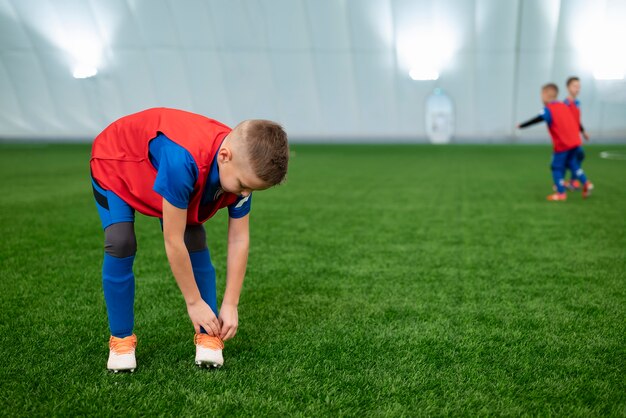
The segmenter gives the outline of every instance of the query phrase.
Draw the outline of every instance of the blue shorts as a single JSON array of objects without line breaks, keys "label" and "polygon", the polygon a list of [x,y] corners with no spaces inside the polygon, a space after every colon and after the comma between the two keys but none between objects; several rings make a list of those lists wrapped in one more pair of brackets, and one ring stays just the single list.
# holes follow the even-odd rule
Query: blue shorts
[{"label": "blue shorts", "polygon": [[578,146],[580,147],[577,147],[577,152],[576,157],[579,164],[584,160],[585,156],[584,150],[583,150],[582,146]]},{"label": "blue shorts", "polygon": [[100,187],[92,176],[92,186],[97,209],[100,217],[103,229],[104,229],[113,224],[123,222],[134,222],[135,218],[135,210],[112,191],[106,190]]},{"label": "blue shorts", "polygon": [[578,168],[578,156],[580,151],[580,147],[577,147],[566,151],[558,152],[554,152],[552,157],[551,168],[553,170],[561,170],[564,172],[566,168],[570,168],[573,171]]}]

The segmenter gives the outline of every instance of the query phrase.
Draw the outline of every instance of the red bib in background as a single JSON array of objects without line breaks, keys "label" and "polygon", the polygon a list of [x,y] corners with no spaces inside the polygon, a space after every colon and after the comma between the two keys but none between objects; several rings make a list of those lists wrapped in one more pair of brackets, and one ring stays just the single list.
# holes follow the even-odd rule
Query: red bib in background
[{"label": "red bib in background", "polygon": [[123,117],[114,122],[98,135],[93,143],[90,163],[92,176],[102,188],[112,191],[137,211],[146,215],[162,218],[162,197],[153,190],[157,172],[149,158],[149,142],[160,133],[187,150],[192,156],[197,166],[199,173],[191,195],[187,213],[187,224],[201,224],[213,216],[218,210],[235,202],[237,198],[236,194],[222,193],[218,199],[205,206],[200,206],[202,195],[209,176],[210,167],[222,141],[232,129],[212,119],[196,114],[180,110],[164,108],[154,108]]},{"label": "red bib in background", "polygon": [[566,104],[572,113],[573,116],[578,125],[579,130],[580,132],[580,118],[581,120],[580,114],[580,110],[578,106],[576,105],[575,100],[573,101],[568,101]]},{"label": "red bib in background", "polygon": [[553,143],[553,148],[555,152],[563,152],[577,147],[581,145],[578,122],[575,120],[571,110],[564,104],[560,102],[553,102],[546,105],[552,117],[552,122],[548,127]]}]

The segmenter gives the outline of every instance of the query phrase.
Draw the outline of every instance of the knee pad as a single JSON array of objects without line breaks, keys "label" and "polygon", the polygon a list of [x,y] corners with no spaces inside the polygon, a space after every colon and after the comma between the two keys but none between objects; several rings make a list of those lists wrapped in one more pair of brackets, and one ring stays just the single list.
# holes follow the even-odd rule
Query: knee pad
[{"label": "knee pad", "polygon": [[133,222],[122,222],[120,223],[112,224],[105,229],[105,252],[110,255],[117,258],[124,258],[136,255],[137,245]]},{"label": "knee pad", "polygon": [[184,241],[188,251],[190,252],[199,251],[207,248],[206,241],[206,233],[203,225],[187,225],[184,235]]}]

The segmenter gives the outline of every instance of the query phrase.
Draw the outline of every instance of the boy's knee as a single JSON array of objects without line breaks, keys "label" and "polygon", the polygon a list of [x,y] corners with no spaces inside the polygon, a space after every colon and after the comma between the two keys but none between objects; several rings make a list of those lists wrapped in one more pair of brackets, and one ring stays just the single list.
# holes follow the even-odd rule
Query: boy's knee
[{"label": "boy's knee", "polygon": [[134,229],[134,224],[131,222],[123,222],[111,225],[105,229],[105,252],[110,255],[117,258],[124,258],[136,255],[137,246]]},{"label": "boy's knee", "polygon": [[202,250],[207,248],[206,241],[206,235],[204,227],[201,225],[187,225],[184,235],[184,241],[188,251],[193,252]]}]

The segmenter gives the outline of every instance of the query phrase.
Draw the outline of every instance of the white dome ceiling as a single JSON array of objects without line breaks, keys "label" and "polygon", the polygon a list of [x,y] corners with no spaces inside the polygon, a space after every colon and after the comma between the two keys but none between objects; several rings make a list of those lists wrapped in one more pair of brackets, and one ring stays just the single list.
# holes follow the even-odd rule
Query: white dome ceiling
[{"label": "white dome ceiling", "polygon": [[[424,115],[426,98],[436,86],[444,90],[455,103],[457,142],[476,139],[502,140],[514,134],[513,125],[522,119],[536,115],[540,109],[539,86],[551,80],[563,87],[566,77],[575,74],[581,76],[583,122],[593,136],[609,138],[626,138],[626,86],[624,81],[597,80],[593,77],[626,69],[626,29],[626,1],[562,0],[226,0],[0,0],[0,138],[89,139],[119,116],[154,106],[176,107],[198,112],[232,125],[245,118],[269,118],[283,123],[292,137],[303,139],[411,140],[425,136]],[[438,81],[412,81],[409,70],[416,74],[439,74]],[[522,134],[531,137],[545,137],[545,128],[532,128]],[[72,73],[97,69],[93,78],[75,79]]]}]

